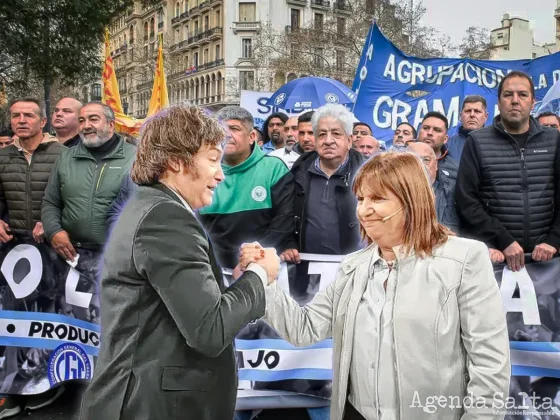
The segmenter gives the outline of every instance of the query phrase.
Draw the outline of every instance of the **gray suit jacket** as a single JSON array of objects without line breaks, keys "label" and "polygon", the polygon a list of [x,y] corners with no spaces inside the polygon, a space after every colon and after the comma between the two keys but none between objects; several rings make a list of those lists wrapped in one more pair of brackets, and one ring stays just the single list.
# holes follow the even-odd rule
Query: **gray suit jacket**
[{"label": "gray suit jacket", "polygon": [[150,187],[140,187],[127,204],[113,231],[105,252],[101,291],[101,315],[102,337],[100,352],[93,380],[83,397],[81,420],[145,420],[162,419],[231,420],[234,413],[237,383],[236,364],[232,342],[239,330],[248,323],[265,314],[264,288],[260,277],[248,271],[234,284],[225,290],[221,269],[215,259],[210,242],[194,215],[181,204],[174,193],[161,184]]}]

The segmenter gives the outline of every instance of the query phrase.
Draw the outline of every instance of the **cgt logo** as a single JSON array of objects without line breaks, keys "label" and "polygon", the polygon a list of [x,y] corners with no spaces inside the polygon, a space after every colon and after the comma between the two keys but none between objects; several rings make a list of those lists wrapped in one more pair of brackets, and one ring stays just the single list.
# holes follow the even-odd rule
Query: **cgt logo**
[{"label": "cgt logo", "polygon": [[88,380],[92,378],[92,374],[91,363],[87,354],[78,344],[66,343],[57,347],[51,354],[48,364],[48,378],[51,386],[62,382],[79,379]]}]

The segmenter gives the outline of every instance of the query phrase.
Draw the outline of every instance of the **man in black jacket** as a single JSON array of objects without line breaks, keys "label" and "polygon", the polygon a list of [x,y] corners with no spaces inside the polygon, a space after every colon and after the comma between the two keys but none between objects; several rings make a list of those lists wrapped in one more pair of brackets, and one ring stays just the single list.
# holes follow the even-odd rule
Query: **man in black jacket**
[{"label": "man in black jacket", "polygon": [[36,242],[42,242],[44,235],[43,226],[41,222],[41,204],[49,178],[51,170],[58,158],[66,148],[53,137],[41,131],[46,123],[44,109],[39,101],[34,98],[22,98],[14,101],[10,106],[10,116],[12,128],[17,137],[13,144],[0,150],[0,217],[7,216],[8,224],[0,220],[0,242],[4,243],[10,241],[13,237],[13,233],[32,234]]},{"label": "man in black jacket", "polygon": [[316,151],[304,154],[296,162],[291,170],[294,176],[296,193],[295,199],[296,232],[298,249],[291,249],[282,253],[281,258],[290,262],[300,263],[299,252],[336,255],[343,255],[357,250],[360,244],[359,224],[356,217],[356,199],[351,189],[352,181],[357,171],[366,159],[363,155],[352,148],[351,138],[353,126],[351,114],[343,105],[328,104],[318,109],[313,116],[312,123],[316,141]]},{"label": "man in black jacket", "polygon": [[530,77],[523,72],[513,71],[503,78],[498,89],[500,115],[494,119],[493,125],[473,132],[468,137],[462,154],[456,187],[457,208],[466,234],[485,242],[490,248],[490,255],[493,262],[507,261],[508,267],[514,271],[520,270],[524,265],[524,253],[531,253],[533,261],[548,261],[557,253],[560,246],[560,133],[556,130],[541,126],[529,115],[534,103],[534,85]]},{"label": "man in black jacket", "polygon": [[418,133],[418,141],[428,144],[434,151],[437,157],[438,172],[444,170],[448,173],[448,177],[455,181],[457,176],[458,168],[458,162],[449,155],[446,145],[448,138],[448,134],[449,124],[446,116],[438,112],[433,111],[426,114],[420,126]]}]

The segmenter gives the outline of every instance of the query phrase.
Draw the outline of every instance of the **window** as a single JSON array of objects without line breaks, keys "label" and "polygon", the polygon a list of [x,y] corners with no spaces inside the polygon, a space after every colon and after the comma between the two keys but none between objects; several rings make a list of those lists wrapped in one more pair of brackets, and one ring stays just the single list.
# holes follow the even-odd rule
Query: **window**
[{"label": "window", "polygon": [[338,71],[342,71],[344,70],[345,56],[345,52],[340,50],[337,50],[336,53],[336,70]]},{"label": "window", "polygon": [[345,34],[346,28],[346,19],[341,17],[338,17],[337,20],[337,34],[342,36],[343,35]]},{"label": "window", "polygon": [[148,48],[147,44],[144,48],[144,59],[147,59],[148,57]]},{"label": "window", "polygon": [[239,3],[239,21],[242,22],[255,22],[256,20],[256,3],[252,2],[254,3]]},{"label": "window", "polygon": [[101,84],[97,83],[96,83],[91,86],[91,100],[94,101],[99,101],[102,99],[101,94]]},{"label": "window", "polygon": [[203,64],[204,64],[208,63],[208,51],[210,51],[206,48],[205,50],[204,48],[203,55]]},{"label": "window", "polygon": [[221,58],[220,54],[221,54],[220,48],[221,48],[219,44],[215,46],[215,60],[220,60]]},{"label": "window", "polygon": [[291,27],[292,31],[293,31],[300,28],[300,10],[298,9],[291,9],[291,21],[290,19]]},{"label": "window", "polygon": [[239,72],[240,86],[240,90],[254,90],[254,72],[252,71],[241,71]]},{"label": "window", "polygon": [[178,29],[176,29],[175,34],[175,42],[179,42],[180,40],[180,30]]},{"label": "window", "polygon": [[199,60],[198,61],[199,54],[200,53],[196,52],[194,54],[193,60],[193,64],[195,68],[198,68]]},{"label": "window", "polygon": [[246,38],[242,39],[242,58],[252,58],[252,39],[250,38]]},{"label": "window", "polygon": [[217,10],[215,16],[215,26],[221,26],[221,17],[220,12],[221,11]]},{"label": "window", "polygon": [[324,30],[323,29],[324,20],[324,16],[323,14],[315,13],[314,18],[314,24],[315,30],[320,31]]},{"label": "window", "polygon": [[324,49],[322,48],[315,48],[315,49],[314,53],[315,57],[314,63],[317,68],[322,69],[324,66],[324,57],[323,59]]},{"label": "window", "polygon": [[290,55],[291,59],[296,59],[297,51],[297,44],[292,43],[290,46]]},{"label": "window", "polygon": [[204,17],[204,31],[208,31],[210,29],[209,22],[209,17],[208,15]]},{"label": "window", "polygon": [[133,26],[130,26],[129,33],[129,40],[130,44],[134,44],[134,30]]}]

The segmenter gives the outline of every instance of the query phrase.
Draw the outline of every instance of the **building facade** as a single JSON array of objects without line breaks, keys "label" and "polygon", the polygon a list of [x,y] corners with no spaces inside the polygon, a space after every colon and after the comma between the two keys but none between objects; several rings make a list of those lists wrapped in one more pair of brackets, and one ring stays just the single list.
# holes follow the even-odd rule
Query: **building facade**
[{"label": "building facade", "polygon": [[[254,40],[264,24],[270,25],[277,31],[292,30],[322,21],[325,15],[334,11],[342,15],[351,13],[346,0],[180,0],[168,0],[144,9],[139,1],[124,15],[115,20],[110,28],[110,47],[113,58],[124,110],[129,115],[139,118],[145,117],[150,101],[158,43],[158,35],[162,34],[169,98],[171,104],[185,103],[215,109],[231,104],[238,104],[240,90],[255,90]],[[266,84],[259,86],[261,90],[273,90],[297,75],[283,74],[278,75],[271,68]]]},{"label": "building facade", "polygon": [[517,17],[512,17],[508,14],[503,15],[500,27],[491,31],[491,42],[492,48],[490,58],[496,60],[504,60],[527,59],[535,58],[554,53],[559,50],[560,42],[560,0],[557,0],[558,6],[554,14],[556,21],[556,38],[555,42],[540,44],[534,43],[534,32],[528,20]]}]

